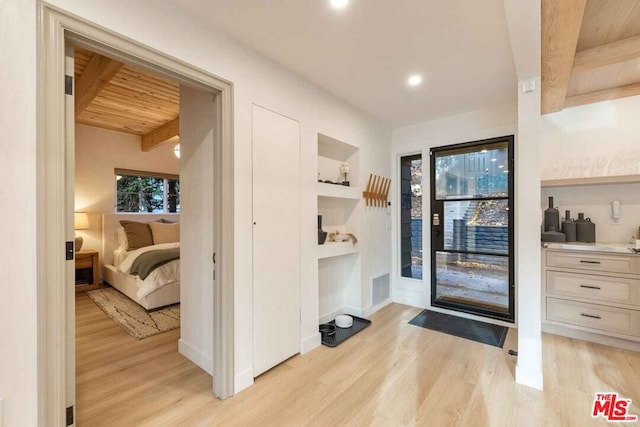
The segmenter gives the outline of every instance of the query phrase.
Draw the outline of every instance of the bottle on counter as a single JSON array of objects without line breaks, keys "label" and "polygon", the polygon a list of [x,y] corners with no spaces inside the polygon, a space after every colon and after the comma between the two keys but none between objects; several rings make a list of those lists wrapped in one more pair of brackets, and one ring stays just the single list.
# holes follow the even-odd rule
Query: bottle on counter
[{"label": "bottle on counter", "polygon": [[594,243],[596,240],[595,223],[591,222],[590,218],[584,218],[584,213],[579,213],[576,221],[576,236],[578,242],[590,243]]},{"label": "bottle on counter", "polygon": [[565,217],[562,223],[562,231],[565,235],[566,239],[566,242],[573,242],[577,241],[577,229],[575,220],[570,218],[570,211],[566,209],[565,213]]},{"label": "bottle on counter", "polygon": [[548,199],[549,199],[549,207],[545,210],[544,215],[544,231],[555,231],[560,229],[559,213],[558,209],[554,207],[553,200],[554,199],[551,195]]}]

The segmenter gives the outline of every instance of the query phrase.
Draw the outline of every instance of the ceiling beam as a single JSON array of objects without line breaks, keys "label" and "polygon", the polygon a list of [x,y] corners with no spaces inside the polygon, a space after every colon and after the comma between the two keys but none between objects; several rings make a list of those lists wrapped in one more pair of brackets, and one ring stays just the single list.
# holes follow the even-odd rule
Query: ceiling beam
[{"label": "ceiling beam", "polygon": [[89,61],[82,74],[77,80],[75,87],[75,114],[77,118],[91,103],[95,98],[124,65],[123,63],[95,53]]},{"label": "ceiling beam", "polygon": [[587,71],[599,67],[640,57],[640,36],[636,36],[577,52],[574,59],[572,73]]},{"label": "ceiling beam", "polygon": [[179,136],[179,116],[171,121],[157,128],[142,136],[141,141],[141,149],[145,152],[153,149],[166,142],[168,142]]},{"label": "ceiling beam", "polygon": [[640,95],[640,83],[635,83],[629,85],[607,89],[597,91],[573,96],[567,98],[565,104],[567,108],[598,102],[632,96]]},{"label": "ceiling beam", "polygon": [[564,106],[566,95],[583,18],[586,0],[542,0],[542,62],[541,67],[542,89],[541,109],[543,114],[562,110]]}]

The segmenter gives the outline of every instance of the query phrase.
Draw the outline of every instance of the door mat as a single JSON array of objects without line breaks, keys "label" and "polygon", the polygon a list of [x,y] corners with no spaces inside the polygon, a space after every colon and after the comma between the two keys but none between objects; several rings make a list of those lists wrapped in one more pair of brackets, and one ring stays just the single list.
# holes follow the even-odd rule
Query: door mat
[{"label": "door mat", "polygon": [[109,287],[86,292],[87,296],[99,307],[117,324],[125,330],[130,335],[136,339],[143,339],[160,333],[179,328],[180,326],[180,305],[176,304],[153,311],[148,312],[142,307],[115,289]]},{"label": "door mat", "polygon": [[502,348],[504,344],[508,330],[507,327],[495,325],[478,321],[426,310],[424,310],[408,323],[414,325],[466,339],[497,347]]},{"label": "door mat", "polygon": [[[334,335],[322,338],[322,344],[331,347],[335,347],[347,339],[361,331],[370,326],[372,322],[370,320],[362,318],[355,316],[351,316],[353,319],[353,325],[348,328],[344,328],[336,327],[336,332]],[[335,325],[335,320],[328,323]]]}]

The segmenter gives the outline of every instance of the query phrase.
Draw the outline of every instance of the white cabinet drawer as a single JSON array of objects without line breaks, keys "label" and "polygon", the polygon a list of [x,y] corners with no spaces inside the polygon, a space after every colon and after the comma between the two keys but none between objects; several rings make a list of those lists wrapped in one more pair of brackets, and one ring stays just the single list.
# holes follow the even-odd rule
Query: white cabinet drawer
[{"label": "white cabinet drawer", "polygon": [[546,289],[548,293],[576,297],[593,300],[596,302],[607,302],[634,305],[640,306],[640,280],[616,277],[598,276],[593,275],[568,272],[552,271],[547,270],[546,275]]},{"label": "white cabinet drawer", "polygon": [[638,273],[638,258],[631,255],[608,255],[547,251],[546,258],[547,266],[551,267],[572,268],[597,271],[623,273]]},{"label": "white cabinet drawer", "polygon": [[548,297],[547,300],[547,319],[558,322],[590,328],[603,332],[610,332],[627,335],[636,336],[640,336],[640,312],[638,311],[608,307],[592,304],[569,301]]}]

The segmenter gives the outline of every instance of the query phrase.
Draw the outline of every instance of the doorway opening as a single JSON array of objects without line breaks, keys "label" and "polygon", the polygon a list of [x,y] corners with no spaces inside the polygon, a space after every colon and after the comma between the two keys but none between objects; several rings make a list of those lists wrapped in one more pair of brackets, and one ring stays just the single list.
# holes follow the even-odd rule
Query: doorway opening
[{"label": "doorway opening", "polygon": [[514,257],[513,220],[514,204],[513,165],[513,135],[497,138],[435,148],[431,150],[431,306],[450,309],[511,322],[514,322]]},{"label": "doorway opening", "polygon": [[[38,242],[38,292],[41,297],[39,308],[40,352],[40,378],[45,386],[40,388],[41,413],[45,424],[58,425],[74,413],[75,395],[74,381],[76,368],[73,345],[74,337],[75,263],[73,250],[74,220],[74,172],[73,109],[69,109],[65,71],[65,47],[80,46],[119,61],[144,68],[175,80],[186,87],[208,93],[213,99],[210,115],[216,128],[211,132],[213,161],[207,159],[209,169],[215,178],[208,190],[212,193],[214,214],[206,213],[213,220],[217,235],[215,252],[206,256],[217,279],[212,290],[213,315],[211,337],[213,344],[212,370],[213,374],[213,394],[223,399],[233,395],[234,365],[233,322],[233,233],[226,230],[233,230],[233,191],[232,84],[162,53],[87,22],[40,4],[38,88]],[[202,159],[197,153],[191,152],[193,158]],[[180,205],[186,205],[183,198]]]}]

